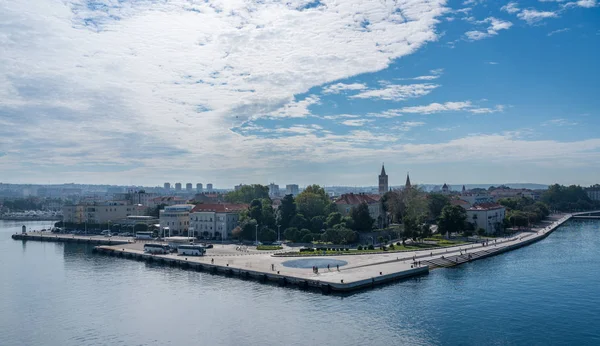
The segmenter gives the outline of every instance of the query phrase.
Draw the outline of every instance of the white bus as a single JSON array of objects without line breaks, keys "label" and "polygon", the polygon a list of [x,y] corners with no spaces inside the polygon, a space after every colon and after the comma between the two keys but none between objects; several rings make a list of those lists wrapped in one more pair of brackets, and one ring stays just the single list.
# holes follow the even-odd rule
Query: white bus
[{"label": "white bus", "polygon": [[202,256],[205,254],[206,250],[207,249],[203,246],[197,245],[179,245],[177,249],[179,255],[198,256]]},{"label": "white bus", "polygon": [[149,244],[145,244],[144,247],[144,252],[154,254],[168,254],[170,250],[169,246],[165,244],[155,244],[151,243]]},{"label": "white bus", "polygon": [[137,232],[135,236],[136,236],[136,239],[152,239],[152,232]]}]

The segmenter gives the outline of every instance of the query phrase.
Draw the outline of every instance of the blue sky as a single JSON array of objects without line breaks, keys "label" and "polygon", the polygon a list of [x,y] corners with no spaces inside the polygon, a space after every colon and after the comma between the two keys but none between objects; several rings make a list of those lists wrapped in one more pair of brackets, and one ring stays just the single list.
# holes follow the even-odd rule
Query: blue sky
[{"label": "blue sky", "polygon": [[596,0],[566,1],[515,1],[511,2],[420,0],[371,2],[357,1],[154,1],[98,0],[92,1],[10,0],[0,3],[0,137],[0,179],[7,183],[59,183],[66,182],[159,185],[166,181],[213,183],[217,187],[229,187],[238,183],[286,183],[337,185],[374,185],[383,161],[392,184],[402,184],[408,171],[414,183],[491,183],[515,182],[597,184],[600,165],[600,66],[600,8]]}]

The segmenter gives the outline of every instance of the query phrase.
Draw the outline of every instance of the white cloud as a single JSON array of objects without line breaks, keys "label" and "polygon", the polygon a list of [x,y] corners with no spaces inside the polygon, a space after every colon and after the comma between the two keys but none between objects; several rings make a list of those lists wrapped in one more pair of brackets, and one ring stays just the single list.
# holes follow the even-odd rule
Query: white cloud
[{"label": "white cloud", "polygon": [[319,104],[320,100],[318,96],[314,95],[310,95],[304,99],[297,101],[293,100],[272,112],[268,113],[268,116],[274,118],[301,118],[306,117],[310,115],[309,107],[315,104]]},{"label": "white cloud", "polygon": [[557,34],[557,33],[561,33],[565,32],[570,31],[570,28],[562,28],[564,29],[560,29],[552,31],[547,34],[547,36],[551,36]]},{"label": "white cloud", "polygon": [[578,123],[571,120],[566,119],[562,118],[555,118],[557,119],[552,119],[541,124],[544,126],[571,126],[578,125]]},{"label": "white cloud", "polygon": [[499,63],[498,62],[490,61],[488,62],[487,63],[487,64],[492,65],[498,65]]},{"label": "white cloud", "polygon": [[375,121],[372,119],[349,119],[351,120],[346,120],[341,122],[341,124],[348,126],[353,126],[358,127],[363,126],[368,123]]},{"label": "white cloud", "polygon": [[406,121],[390,127],[390,130],[405,132],[409,131],[416,127],[420,127],[426,124],[424,122],[412,121]]},{"label": "white cloud", "polygon": [[530,25],[538,22],[544,19],[551,18],[555,18],[559,16],[556,12],[548,11],[540,11],[533,9],[526,9],[517,14],[518,18],[525,21]]},{"label": "white cloud", "polygon": [[356,95],[350,96],[350,98],[358,98],[365,99],[369,98],[386,100],[399,101],[405,100],[409,98],[415,98],[427,95],[429,93],[441,85],[426,83],[428,84],[411,84],[407,85],[391,84],[385,86],[384,88],[364,91]]},{"label": "white cloud", "polygon": [[[2,127],[0,170],[4,180],[20,179],[20,172],[43,172],[50,168],[67,173],[61,179],[91,179],[99,177],[100,181],[123,182],[125,176],[143,176],[146,181],[163,180],[170,167],[182,165],[181,177],[216,176],[219,169],[247,167],[266,162],[274,156],[256,154],[265,144],[265,140],[229,131],[245,121],[262,117],[306,117],[310,106],[319,102],[317,97],[295,99],[312,88],[360,74],[382,70],[396,59],[410,54],[438,38],[436,26],[446,11],[445,0],[409,0],[397,3],[348,0],[340,2],[324,1],[322,6],[304,9],[307,1],[264,2],[212,0],[206,1],[129,1],[98,0],[93,3],[81,0],[6,0],[0,2],[0,46],[0,114],[10,114],[10,125]],[[65,165],[88,165],[112,163],[121,171],[84,175]],[[46,128],[59,128],[70,135],[47,140]],[[222,162],[224,166],[205,165],[196,159],[200,154],[205,162]],[[283,137],[268,143],[274,146],[289,144]],[[153,154],[140,158],[138,150]],[[309,143],[312,148],[321,144]]]},{"label": "white cloud", "polygon": [[504,106],[498,105],[493,108],[484,108],[475,106],[469,101],[463,101],[459,102],[433,103],[428,105],[408,107],[406,107],[396,110],[399,113],[426,114],[431,114],[443,112],[449,112],[466,111],[471,113],[478,114],[501,112],[504,110]]},{"label": "white cloud", "polygon": [[513,14],[519,12],[520,10],[517,3],[515,2],[509,2],[509,3],[502,7],[501,10],[505,11],[508,13]]},{"label": "white cloud", "polygon": [[358,118],[359,116],[360,115],[346,114],[339,114],[337,115],[333,115],[323,116],[324,119],[330,120],[334,120],[346,118]]},{"label": "white cloud", "polygon": [[577,6],[587,8],[592,8],[597,6],[597,0],[580,0],[576,2]]},{"label": "white cloud", "polygon": [[510,22],[501,20],[494,17],[489,17],[481,21],[475,22],[478,24],[490,23],[486,31],[482,31],[476,30],[466,32],[465,34],[468,39],[474,41],[479,40],[493,36],[498,34],[498,31],[502,30],[506,30],[510,28],[513,24]]},{"label": "white cloud", "polygon": [[323,93],[328,94],[338,94],[343,91],[349,90],[351,91],[368,89],[367,88],[366,84],[358,83],[347,84],[343,83],[338,83],[336,84],[330,85],[324,88],[323,89]]}]

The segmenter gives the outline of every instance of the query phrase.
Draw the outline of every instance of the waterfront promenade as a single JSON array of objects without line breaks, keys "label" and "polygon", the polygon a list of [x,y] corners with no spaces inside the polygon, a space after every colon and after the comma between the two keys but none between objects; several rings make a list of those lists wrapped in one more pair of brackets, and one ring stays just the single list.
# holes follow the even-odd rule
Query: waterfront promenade
[{"label": "waterfront promenade", "polygon": [[[274,281],[284,285],[295,285],[306,288],[312,287],[327,291],[351,291],[417,275],[427,274],[430,269],[453,266],[502,253],[533,243],[546,237],[559,226],[573,215],[552,215],[542,227],[518,233],[510,237],[489,239],[484,243],[472,243],[453,247],[428,250],[349,255],[327,256],[279,257],[272,251],[264,252],[253,249],[245,251],[237,250],[235,245],[215,245],[204,257],[179,256],[175,254],[161,255],[151,255],[143,252],[143,242],[134,242],[125,238],[120,239],[97,237],[88,237],[64,235],[60,236],[32,234],[23,235],[17,234],[12,238],[36,240],[86,242],[105,245],[96,246],[96,251],[109,255],[176,266],[189,269],[256,279],[263,281]],[[320,268],[318,273],[313,272],[310,265],[306,268],[285,267],[284,263],[298,259],[310,261],[316,259],[345,264],[338,267]]]}]

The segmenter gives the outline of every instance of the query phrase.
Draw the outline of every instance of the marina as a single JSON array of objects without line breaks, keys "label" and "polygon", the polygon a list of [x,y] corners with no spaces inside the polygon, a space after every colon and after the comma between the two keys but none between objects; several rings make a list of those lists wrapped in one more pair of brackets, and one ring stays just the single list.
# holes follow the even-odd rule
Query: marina
[{"label": "marina", "polygon": [[[373,287],[383,284],[429,273],[433,269],[454,266],[496,255],[528,245],[543,239],[550,235],[554,230],[574,216],[585,216],[581,214],[570,214],[551,217],[543,227],[521,232],[507,238],[490,239],[484,242],[456,246],[431,250],[388,252],[373,254],[359,254],[353,255],[296,257],[296,260],[318,259],[331,261],[331,265],[324,264],[315,266],[287,265],[295,257],[277,256],[290,249],[275,251],[261,251],[250,248],[244,249],[234,245],[217,245],[202,256],[188,256],[176,254],[162,254],[144,251],[144,242],[123,238],[88,237],[71,235],[59,235],[35,233],[13,234],[13,239],[24,240],[87,243],[96,245],[94,252],[106,255],[160,264],[192,270],[256,280],[263,282],[273,282],[283,286],[295,286],[306,289],[316,289],[325,293],[336,292],[346,292]],[[339,266],[340,261],[347,264]]]}]

